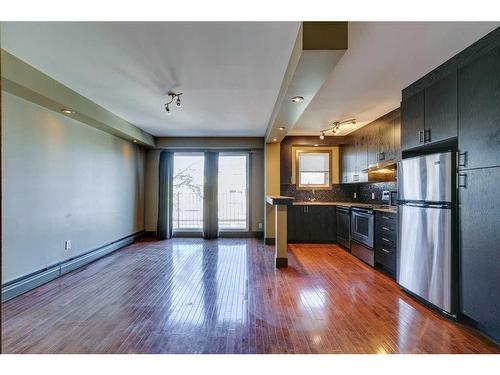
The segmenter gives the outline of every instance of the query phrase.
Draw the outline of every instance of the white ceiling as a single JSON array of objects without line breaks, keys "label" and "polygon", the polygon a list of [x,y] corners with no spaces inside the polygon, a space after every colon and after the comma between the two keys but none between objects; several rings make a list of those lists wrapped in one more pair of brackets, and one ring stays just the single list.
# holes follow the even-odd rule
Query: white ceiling
[{"label": "white ceiling", "polygon": [[[500,23],[456,22],[350,22],[348,30],[348,49],[292,130],[290,134],[318,134],[319,130],[326,128],[333,122],[355,117],[358,121],[356,128],[360,127],[399,107],[401,99],[401,90],[409,85],[500,25]],[[347,125],[336,135],[344,135],[356,129],[352,125]]]},{"label": "white ceiling", "polygon": [[[2,48],[67,86],[133,124],[156,136],[263,136],[276,100],[300,24],[296,22],[255,22],[221,23],[212,22],[186,23],[167,22],[155,23],[77,23],[65,22],[61,23],[2,23]],[[167,116],[164,106],[169,89],[182,93],[183,108],[173,107],[171,116]]]},{"label": "white ceiling", "polygon": [[[69,23],[2,23],[2,48],[121,117],[155,136],[264,136],[281,84],[299,27],[299,22],[180,23],[172,22],[150,23]],[[399,106],[402,89],[497,27],[500,23],[400,22],[349,22],[349,48],[330,74],[328,78],[289,134],[316,134],[334,121],[356,117],[359,128]],[[173,108],[171,117],[166,115],[163,106],[168,90],[183,91],[183,108]],[[355,129],[348,125],[339,135],[344,135]]]}]

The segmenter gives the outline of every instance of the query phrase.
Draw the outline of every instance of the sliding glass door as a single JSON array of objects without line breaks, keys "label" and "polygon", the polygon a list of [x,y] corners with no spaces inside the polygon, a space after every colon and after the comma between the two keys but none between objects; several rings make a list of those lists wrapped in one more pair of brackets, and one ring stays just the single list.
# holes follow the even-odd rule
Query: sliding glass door
[{"label": "sliding glass door", "polygon": [[203,227],[203,209],[204,153],[174,153],[174,160],[173,185],[173,231],[201,231]]},{"label": "sliding glass door", "polygon": [[[173,221],[173,230],[177,232],[199,232],[203,231],[204,168],[205,158],[203,152],[175,152],[174,157],[173,186]],[[248,188],[249,154],[241,153],[220,153],[218,160],[218,182],[217,189],[218,205],[216,205],[219,231],[249,231],[248,204]]]},{"label": "sliding glass door", "polygon": [[220,153],[219,158],[218,193],[218,222],[219,230],[225,231],[230,230],[243,231],[247,231],[249,227],[248,212],[248,153]]}]

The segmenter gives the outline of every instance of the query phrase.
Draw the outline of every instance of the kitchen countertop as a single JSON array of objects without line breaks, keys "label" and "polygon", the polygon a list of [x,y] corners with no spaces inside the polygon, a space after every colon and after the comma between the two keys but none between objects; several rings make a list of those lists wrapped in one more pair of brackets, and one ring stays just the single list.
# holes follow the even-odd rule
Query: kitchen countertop
[{"label": "kitchen countertop", "polygon": [[395,207],[393,208],[374,208],[375,211],[384,212],[395,214],[397,214],[397,208]]},{"label": "kitchen countertop", "polygon": [[[305,205],[328,206],[340,206],[349,208],[354,206],[357,207],[371,207],[372,204],[356,202],[329,201],[325,202],[326,201],[294,201],[292,205]],[[397,208],[374,208],[375,211],[378,211],[390,213],[397,213]]]},{"label": "kitchen countertop", "polygon": [[350,207],[356,203],[351,202],[347,202],[327,201],[296,201],[292,204],[295,205],[315,205],[334,206],[341,206]]}]

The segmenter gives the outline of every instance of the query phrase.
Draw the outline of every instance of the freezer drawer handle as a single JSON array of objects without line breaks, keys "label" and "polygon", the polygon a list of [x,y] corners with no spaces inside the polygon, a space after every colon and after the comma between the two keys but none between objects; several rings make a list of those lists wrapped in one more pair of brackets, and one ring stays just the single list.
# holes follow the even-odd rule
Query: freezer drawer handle
[{"label": "freezer drawer handle", "polygon": [[460,173],[458,174],[457,175],[457,187],[460,188],[467,188],[467,174],[464,174]]}]

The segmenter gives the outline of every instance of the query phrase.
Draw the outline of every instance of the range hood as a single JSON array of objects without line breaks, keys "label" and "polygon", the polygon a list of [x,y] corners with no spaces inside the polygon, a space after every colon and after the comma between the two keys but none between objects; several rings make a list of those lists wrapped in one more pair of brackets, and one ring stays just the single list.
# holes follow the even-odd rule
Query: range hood
[{"label": "range hood", "polygon": [[368,168],[364,169],[363,172],[368,174],[368,182],[390,182],[396,180],[396,169],[397,161],[393,159],[387,160],[378,162],[374,164],[369,165]]},{"label": "range hood", "polygon": [[376,172],[384,173],[385,171],[394,170],[396,167],[397,161],[394,159],[390,159],[392,160],[387,160],[381,161],[370,165],[365,169],[361,171],[365,173]]}]

